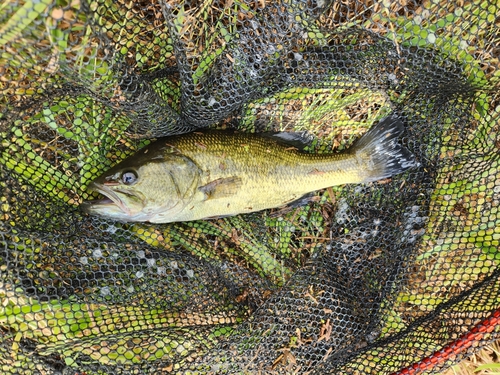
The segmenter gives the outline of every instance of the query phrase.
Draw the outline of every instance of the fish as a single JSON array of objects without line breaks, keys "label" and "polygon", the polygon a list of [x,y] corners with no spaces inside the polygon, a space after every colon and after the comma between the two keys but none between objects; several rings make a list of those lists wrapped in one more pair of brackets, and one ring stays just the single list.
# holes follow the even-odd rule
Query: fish
[{"label": "fish", "polygon": [[124,222],[167,223],[210,219],[254,212],[288,205],[315,191],[338,185],[368,183],[392,177],[418,165],[415,156],[398,141],[404,130],[404,124],[395,114],[384,118],[374,125],[350,147],[342,152],[324,153],[309,153],[290,144],[290,133],[281,133],[266,135],[223,130],[207,130],[167,137],[159,138],[111,168],[88,185],[88,190],[100,193],[104,198],[82,202],[81,207],[85,213]]}]

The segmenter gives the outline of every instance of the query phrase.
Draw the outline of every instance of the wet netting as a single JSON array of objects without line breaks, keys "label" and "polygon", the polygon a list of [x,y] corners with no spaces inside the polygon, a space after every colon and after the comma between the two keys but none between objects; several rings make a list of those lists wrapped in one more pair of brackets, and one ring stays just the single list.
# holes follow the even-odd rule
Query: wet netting
[{"label": "wet netting", "polygon": [[[500,328],[500,65],[500,3],[493,1],[398,0],[394,1],[142,0],[4,0],[0,5],[0,369],[3,374],[394,374],[438,373],[497,339]],[[302,152],[317,154],[346,150],[370,128],[389,115],[405,124],[399,141],[419,163],[400,174],[374,182],[336,186],[320,190],[298,204],[228,217],[164,224],[125,222],[88,214],[81,209],[82,202],[103,197],[87,187],[96,178],[158,137],[193,132],[206,128],[235,129],[240,133],[296,132],[309,141]],[[277,193],[263,187],[262,196]]]}]

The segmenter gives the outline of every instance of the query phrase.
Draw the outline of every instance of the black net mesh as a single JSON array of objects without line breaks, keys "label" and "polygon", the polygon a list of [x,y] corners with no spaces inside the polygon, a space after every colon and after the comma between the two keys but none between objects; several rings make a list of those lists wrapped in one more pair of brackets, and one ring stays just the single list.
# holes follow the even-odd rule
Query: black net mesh
[{"label": "black net mesh", "polygon": [[[0,326],[0,369],[4,374],[213,374],[220,373],[257,374],[411,374],[439,372],[497,338],[500,324],[500,95],[500,5],[494,1],[292,1],[239,0],[177,1],[4,0],[0,5]],[[306,131],[311,141],[305,152],[318,153],[344,150],[377,121],[392,113],[406,124],[402,142],[421,164],[393,178],[367,184],[338,186],[319,191],[307,204],[218,219],[167,224],[123,223],[82,213],[80,203],[99,196],[86,189],[92,180],[157,137],[189,132],[209,127],[237,129],[241,132]]]}]

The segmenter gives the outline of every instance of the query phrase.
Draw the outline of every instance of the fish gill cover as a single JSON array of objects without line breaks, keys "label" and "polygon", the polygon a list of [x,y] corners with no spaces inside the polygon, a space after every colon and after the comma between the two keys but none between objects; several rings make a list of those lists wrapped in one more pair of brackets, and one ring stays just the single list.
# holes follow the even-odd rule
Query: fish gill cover
[{"label": "fish gill cover", "polygon": [[[218,1],[4,0],[0,5],[0,370],[4,374],[350,374],[402,374],[437,373],[499,337],[500,321],[500,66],[500,4],[495,1],[298,1],[234,0]],[[82,202],[101,197],[86,187],[97,177],[156,138],[209,128],[234,129],[244,133],[303,132],[309,141],[303,152],[326,153],[346,150],[369,129],[386,116],[397,116],[405,126],[399,141],[420,165],[381,181],[321,189],[302,204],[217,219],[166,224],[125,223],[86,214],[79,208]]]}]

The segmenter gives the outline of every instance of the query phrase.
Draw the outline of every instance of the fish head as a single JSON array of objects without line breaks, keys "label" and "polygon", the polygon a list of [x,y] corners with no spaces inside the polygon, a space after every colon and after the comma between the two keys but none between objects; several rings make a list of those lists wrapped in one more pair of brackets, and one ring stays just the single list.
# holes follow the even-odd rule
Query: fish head
[{"label": "fish head", "polygon": [[183,155],[171,153],[164,155],[158,155],[151,158],[137,157],[133,156],[118,164],[90,183],[88,187],[89,190],[96,191],[103,195],[103,199],[82,202],[82,210],[90,214],[127,222],[158,222],[160,216],[162,222],[175,221],[176,216],[191,200],[195,194],[200,178],[201,171],[193,161]]}]

